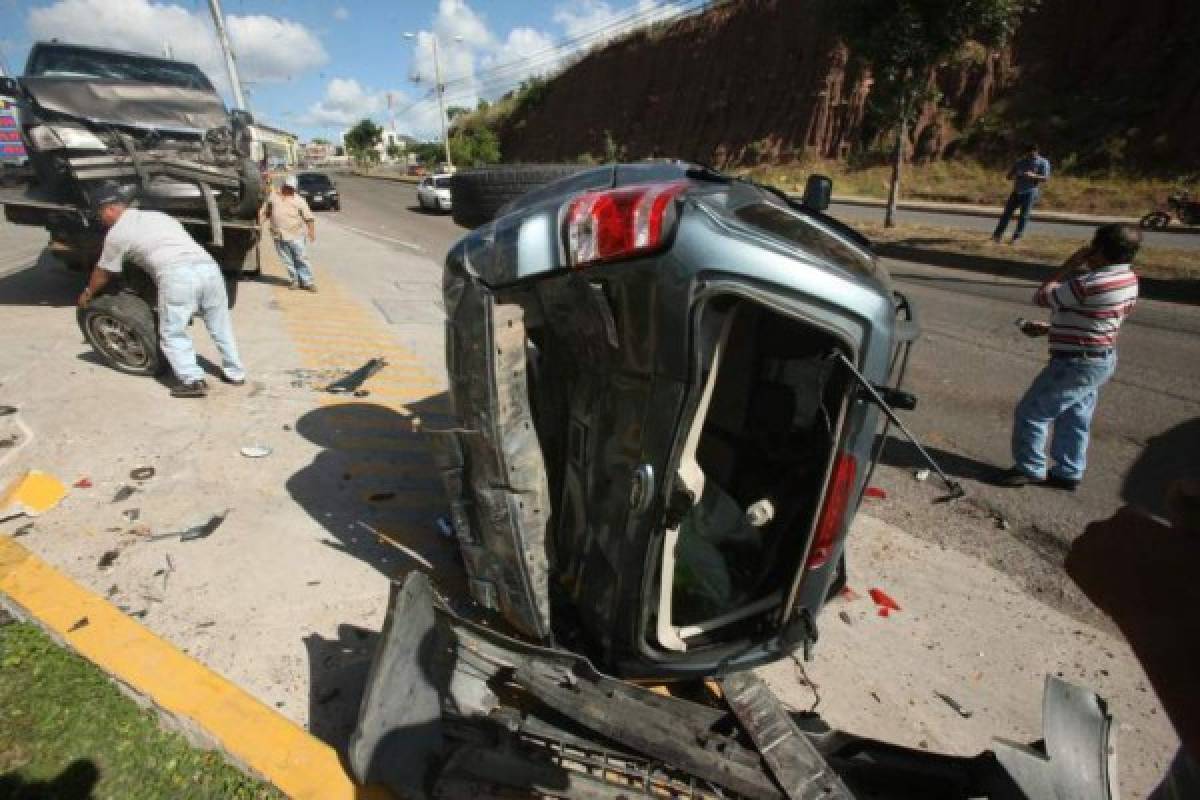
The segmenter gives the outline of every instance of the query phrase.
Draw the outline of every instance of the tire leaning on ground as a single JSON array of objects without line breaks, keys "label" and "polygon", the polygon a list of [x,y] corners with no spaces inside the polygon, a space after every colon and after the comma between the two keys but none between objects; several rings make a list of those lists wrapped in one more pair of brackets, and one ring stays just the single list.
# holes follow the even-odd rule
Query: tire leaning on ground
[{"label": "tire leaning on ground", "polygon": [[452,214],[454,221],[463,227],[474,228],[492,221],[503,206],[532,190],[587,169],[586,165],[544,165],[515,165],[463,170],[453,175],[451,179]]},{"label": "tire leaning on ground", "polygon": [[153,376],[159,373],[164,363],[159,347],[154,313],[147,302],[135,294],[123,292],[96,297],[86,307],[77,310],[77,321],[85,337],[107,364],[124,373],[143,376]]}]

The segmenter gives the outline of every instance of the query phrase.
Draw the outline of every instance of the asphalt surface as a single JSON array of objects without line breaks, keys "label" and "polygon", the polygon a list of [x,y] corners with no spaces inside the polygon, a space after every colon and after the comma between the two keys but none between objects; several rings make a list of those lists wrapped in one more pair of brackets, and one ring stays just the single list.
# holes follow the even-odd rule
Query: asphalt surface
[{"label": "asphalt surface", "polygon": [[[1041,318],[1045,313],[1030,304],[1034,283],[954,269],[891,261],[889,265],[898,289],[907,293],[916,305],[925,335],[915,349],[905,385],[919,396],[919,408],[903,417],[947,472],[965,482],[974,510],[993,515],[1013,533],[1053,557],[1092,520],[1109,514],[1126,501],[1159,511],[1161,483],[1180,469],[1200,473],[1195,454],[1200,451],[1200,370],[1196,369],[1200,330],[1200,307],[1143,300],[1122,330],[1118,373],[1102,393],[1094,424],[1089,470],[1082,488],[1074,494],[1042,488],[1007,490],[989,484],[995,470],[1008,466],[1012,409],[1046,360],[1045,341],[1023,337],[1013,324],[1018,317]],[[345,175],[339,179],[345,209],[331,220],[437,260],[463,232],[447,215],[419,211],[412,185]],[[896,501],[873,511],[897,523],[911,522],[937,528],[942,524],[921,511],[939,492],[936,479],[917,484],[911,474],[921,467],[914,449],[899,439],[890,443],[876,481],[890,486]],[[862,209],[837,208],[835,213],[851,224]],[[1079,226],[1060,226],[1080,236]]]},{"label": "asphalt surface", "polygon": [[[959,230],[978,232],[982,238],[991,237],[999,216],[992,217],[907,210],[900,209],[897,213],[897,223],[947,228]],[[1096,227],[1090,225],[1035,221],[1028,225],[1025,233],[1078,240],[1083,244],[1090,238]],[[1200,251],[1200,234],[1184,233],[1159,233],[1146,231],[1143,235],[1146,246],[1189,251]],[[885,209],[845,204],[835,204],[830,212],[847,222],[868,221],[882,223],[885,215]],[[1015,228],[1015,219],[1007,229],[1005,242],[1011,236]]]}]

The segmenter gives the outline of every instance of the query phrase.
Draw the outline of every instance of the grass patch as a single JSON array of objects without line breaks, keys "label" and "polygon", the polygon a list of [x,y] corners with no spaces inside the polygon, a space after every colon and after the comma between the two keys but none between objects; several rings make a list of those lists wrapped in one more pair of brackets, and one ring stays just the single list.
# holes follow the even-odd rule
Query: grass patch
[{"label": "grass patch", "polygon": [[[931,250],[1017,261],[1046,266],[1047,276],[1051,275],[1065,260],[1087,240],[1085,234],[1074,240],[1027,233],[1016,245],[992,243],[990,233],[920,225],[902,224],[890,229],[877,222],[856,221],[852,225],[876,242],[892,243]],[[1200,254],[1190,251],[1153,247],[1143,247],[1135,260],[1135,269],[1141,276],[1174,280],[1184,279],[1191,280],[1200,279]]]},{"label": "grass patch", "polygon": [[[1139,217],[1164,205],[1167,196],[1179,187],[1169,180],[1118,175],[1093,177],[1054,174],[1046,186],[1036,208],[1043,210],[1134,217]],[[901,183],[901,199],[998,206],[1003,205],[1011,189],[1011,182],[1006,180],[1004,171],[991,168],[976,161],[963,159],[940,161],[925,165],[905,165]],[[820,160],[791,166],[754,168],[748,173],[756,180],[793,191],[801,191],[808,174],[821,173],[833,178],[836,194],[886,199],[891,175],[891,166],[852,167],[842,162]]]},{"label": "grass patch", "polygon": [[139,707],[93,665],[57,645],[31,624],[0,624],[0,797],[16,800],[79,798],[146,800],[163,798],[236,799],[283,798],[274,788],[252,780],[226,762],[219,753],[192,748],[182,736],[162,730],[155,714]]}]

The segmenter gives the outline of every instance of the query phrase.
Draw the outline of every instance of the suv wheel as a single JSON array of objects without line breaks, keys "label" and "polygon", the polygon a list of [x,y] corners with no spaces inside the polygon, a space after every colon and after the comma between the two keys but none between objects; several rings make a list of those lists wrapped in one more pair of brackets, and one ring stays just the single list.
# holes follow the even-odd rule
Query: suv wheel
[{"label": "suv wheel", "polygon": [[528,192],[552,182],[590,168],[584,165],[531,164],[527,165],[512,165],[462,170],[451,177],[451,211],[455,222],[464,227],[474,228],[490,222],[504,206]]},{"label": "suv wheel", "polygon": [[164,362],[159,349],[154,313],[144,299],[132,294],[124,293],[97,297],[77,312],[77,319],[84,336],[105,362],[119,371],[134,375],[153,376],[159,372]]}]

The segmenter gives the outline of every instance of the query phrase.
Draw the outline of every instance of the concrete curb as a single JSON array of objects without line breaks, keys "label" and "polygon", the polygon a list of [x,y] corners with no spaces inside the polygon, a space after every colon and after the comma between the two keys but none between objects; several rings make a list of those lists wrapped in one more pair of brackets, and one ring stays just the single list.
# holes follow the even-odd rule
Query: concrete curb
[{"label": "concrete curb", "polygon": [[255,778],[269,782],[289,797],[309,799],[384,800],[391,796],[376,787],[359,787],[348,775],[334,749],[125,615],[104,599],[81,586],[6,536],[0,536],[0,603],[19,618],[31,620],[53,638],[87,660],[161,716],[168,726],[185,734],[193,742],[222,752],[230,761]]},{"label": "concrete curb", "polygon": [[[934,250],[896,243],[875,243],[874,250],[880,257],[935,266],[961,269],[999,276],[1012,277],[1041,282],[1052,276],[1056,266],[1002,258]],[[1167,279],[1139,276],[1139,292],[1141,297],[1161,301],[1200,306],[1200,280]]]},{"label": "concrete curb", "polygon": [[[998,219],[1003,210],[1001,207],[919,201],[901,201],[898,205],[898,210],[925,212]],[[1141,218],[1104,215],[1092,215],[1069,212],[1045,211],[1034,210],[1030,216],[1033,221],[1089,226],[1095,226],[1112,223],[1138,224]],[[887,201],[867,197],[835,195],[831,200],[834,204],[883,209]],[[1158,233],[1189,234],[1200,234],[1200,226],[1174,226],[1154,231]]]}]

